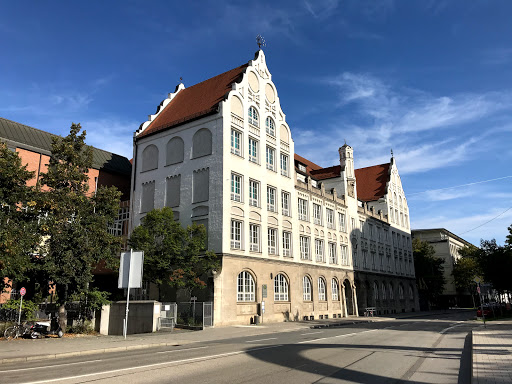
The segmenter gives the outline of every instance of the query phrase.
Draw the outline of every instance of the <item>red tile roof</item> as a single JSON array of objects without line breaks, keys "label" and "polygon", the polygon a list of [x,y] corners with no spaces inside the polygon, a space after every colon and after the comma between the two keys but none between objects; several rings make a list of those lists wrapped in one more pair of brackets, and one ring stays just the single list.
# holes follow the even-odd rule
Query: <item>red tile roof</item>
[{"label": "red tile roof", "polygon": [[341,165],[338,165],[330,167],[316,170],[312,170],[310,173],[313,178],[317,180],[322,180],[341,176]]},{"label": "red tile roof", "polygon": [[314,163],[302,157],[297,154],[294,154],[294,158],[296,162],[297,161],[305,165],[306,165],[306,170],[308,175],[313,170],[318,170],[323,168]]},{"label": "red tile roof", "polygon": [[232,88],[232,84],[241,80],[242,75],[249,64],[245,64],[185,89],[181,90],[138,137],[146,136],[215,112],[220,102],[224,100],[227,94]]},{"label": "red tile roof", "polygon": [[389,180],[389,171],[390,163],[372,166],[355,170],[355,174],[357,183],[357,195],[359,200],[366,201],[375,201],[383,197],[386,193],[386,185]]}]

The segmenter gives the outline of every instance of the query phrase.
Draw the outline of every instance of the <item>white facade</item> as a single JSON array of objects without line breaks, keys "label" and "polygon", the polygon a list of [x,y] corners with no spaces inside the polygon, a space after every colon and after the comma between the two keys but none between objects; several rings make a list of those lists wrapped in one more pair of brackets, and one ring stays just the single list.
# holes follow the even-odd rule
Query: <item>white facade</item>
[{"label": "white facade", "polygon": [[[162,104],[158,112],[135,133],[132,196],[133,225],[137,225],[148,210],[170,205],[184,226],[195,221],[207,225],[209,249],[222,256],[222,269],[214,277],[214,321],[216,325],[252,322],[259,311],[257,304],[265,301],[265,320],[270,321],[297,320],[306,317],[337,317],[355,315],[366,306],[375,306],[383,312],[414,310],[417,306],[407,207],[398,172],[392,159],[390,183],[386,186],[387,194],[377,201],[367,203],[358,201],[352,149],[346,145],[340,148],[341,172],[339,176],[319,181],[306,172],[295,171],[294,148],[294,143],[263,53],[260,49],[218,106],[217,113],[165,129],[147,136],[142,135],[151,123],[184,88],[182,84]],[[364,285],[365,302],[357,301],[356,278]],[[403,218],[396,222],[387,220],[396,207]],[[393,198],[395,192],[401,198],[395,202]],[[373,287],[376,283],[378,288],[376,297]],[[365,300],[371,294],[376,300]],[[412,288],[412,298],[407,294]],[[378,295],[383,288],[386,293]]]}]

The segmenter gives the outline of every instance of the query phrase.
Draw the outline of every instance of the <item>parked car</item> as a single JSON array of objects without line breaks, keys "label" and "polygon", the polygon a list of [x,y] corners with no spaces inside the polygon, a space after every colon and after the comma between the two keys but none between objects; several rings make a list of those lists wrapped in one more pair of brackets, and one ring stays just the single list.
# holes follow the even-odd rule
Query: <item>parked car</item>
[{"label": "parked car", "polygon": [[[494,316],[492,308],[488,305],[484,305],[483,308],[483,313],[486,318]],[[477,317],[482,317],[482,307],[479,307],[477,311]]]}]

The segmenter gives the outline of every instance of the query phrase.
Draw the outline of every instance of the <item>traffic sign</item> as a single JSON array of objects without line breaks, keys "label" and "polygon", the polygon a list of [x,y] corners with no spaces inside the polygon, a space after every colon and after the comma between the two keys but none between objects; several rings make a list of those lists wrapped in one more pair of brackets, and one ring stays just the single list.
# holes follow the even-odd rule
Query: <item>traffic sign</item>
[{"label": "traffic sign", "polygon": [[20,295],[23,296],[26,294],[26,290],[23,286],[20,290]]}]

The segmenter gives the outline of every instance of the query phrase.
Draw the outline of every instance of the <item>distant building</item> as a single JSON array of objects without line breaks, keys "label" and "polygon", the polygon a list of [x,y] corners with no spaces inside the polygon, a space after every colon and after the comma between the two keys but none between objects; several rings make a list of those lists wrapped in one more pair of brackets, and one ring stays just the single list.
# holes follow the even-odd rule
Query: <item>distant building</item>
[{"label": "distant building", "polygon": [[469,294],[460,294],[456,289],[452,273],[455,262],[461,257],[458,251],[464,247],[472,244],[443,228],[437,228],[435,229],[413,229],[412,234],[413,238],[417,238],[428,243],[434,247],[435,251],[435,257],[443,259],[444,274],[446,282],[441,300],[441,305],[448,306],[456,306],[454,305],[464,306],[473,305]]},{"label": "distant building", "polygon": [[407,203],[394,159],[385,164],[354,170],[353,149],[346,144],[339,148],[340,164],[325,169],[295,153],[294,141],[262,50],[248,63],[187,88],[181,83],[135,133],[132,185],[132,224],[137,227],[146,213],[154,208],[172,207],[176,217],[183,225],[204,224],[207,229],[209,248],[222,257],[222,268],[209,279],[209,290],[197,293],[200,299],[214,301],[214,325],[249,324],[258,314],[258,303],[265,302],[265,321],[282,321],[309,318],[329,318],[361,314],[367,307],[375,307],[381,314],[418,310]]},{"label": "distant building", "polygon": [[[27,183],[32,187],[39,181],[41,173],[46,172],[52,149],[52,138],[58,136],[35,128],[0,117],[0,141],[4,142],[10,150],[17,152],[22,161],[22,164],[27,165],[27,169],[34,172],[34,178]],[[131,163],[127,158],[93,147],[93,167],[88,171],[89,181],[89,193],[94,194],[97,188],[101,186],[116,186],[122,193],[121,204],[118,218],[114,224],[109,230],[114,234],[125,237],[128,233]],[[102,280],[102,275],[112,273],[100,267],[96,271],[96,280]],[[0,303],[4,302],[10,298],[10,292],[5,292],[0,294]],[[112,280],[111,275],[103,279],[108,282]]]}]

